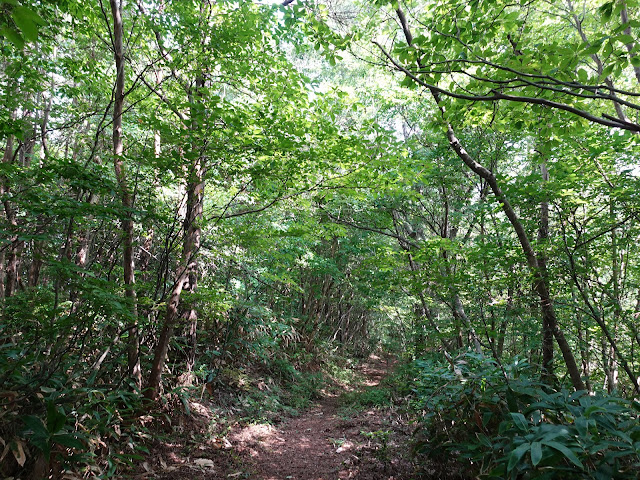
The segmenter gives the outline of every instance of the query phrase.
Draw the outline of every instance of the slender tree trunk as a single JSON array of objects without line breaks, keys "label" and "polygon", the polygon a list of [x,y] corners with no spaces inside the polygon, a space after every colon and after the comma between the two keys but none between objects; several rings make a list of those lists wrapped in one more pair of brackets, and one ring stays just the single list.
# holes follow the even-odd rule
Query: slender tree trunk
[{"label": "slender tree trunk", "polygon": [[[187,170],[187,197],[184,224],[183,223],[184,237],[182,255],[176,274],[176,281],[171,292],[160,337],[156,348],[145,395],[149,400],[157,400],[170,341],[178,319],[180,315],[180,306],[183,292],[194,292],[197,286],[198,274],[198,268],[197,255],[200,248],[201,238],[201,226],[203,207],[205,182],[204,177],[205,156],[199,153]],[[197,321],[197,312],[192,304],[185,311],[185,318],[188,322],[189,350],[187,357],[187,369],[189,372],[195,362]],[[198,116],[202,112],[194,110],[202,105],[199,101],[204,84],[203,78],[197,78],[195,96],[189,95],[192,105],[197,105],[191,112],[192,121],[191,128],[193,136],[192,141],[192,148],[194,152],[202,148],[196,145],[197,131],[199,127]]]},{"label": "slender tree trunk", "polygon": [[[587,389],[590,393],[592,390],[590,379],[590,368],[589,364],[590,360],[589,349],[589,342],[588,329],[583,330],[582,321],[582,317],[580,313],[576,312],[578,322],[578,326],[577,330],[578,334],[578,339],[580,347],[581,361],[582,365],[583,375]],[[573,290],[572,295],[573,297]]]},{"label": "slender tree trunk", "polygon": [[[78,268],[80,277],[84,278],[85,274],[83,273],[85,269],[89,256],[89,249],[91,242],[91,233],[89,227],[84,227],[79,230],[76,236],[76,241],[77,245],[75,255],[75,264]],[[78,300],[78,289],[76,285],[72,285],[69,296],[72,305],[72,309],[76,309]],[[91,205],[95,204],[97,200],[97,196],[90,192],[86,203]]]},{"label": "slender tree trunk", "polygon": [[[613,292],[612,297],[612,318],[613,330],[612,334],[613,342],[616,343],[616,336],[621,309],[620,302],[620,261],[618,257],[618,246],[617,229],[613,228],[610,235],[611,241],[611,256],[612,278],[611,280]],[[618,373],[618,364],[616,358],[615,351],[611,345],[609,355],[610,361],[609,366],[611,381],[611,389],[614,390],[617,388]],[[613,194],[609,198],[610,218],[612,222],[616,222],[616,214]]]},{"label": "slender tree trunk", "polygon": [[[52,105],[53,93],[55,89],[55,84],[52,79],[51,86],[51,91],[47,99],[44,93],[40,95],[42,99],[42,116],[39,126],[39,135],[41,144],[40,155],[40,161],[44,160],[48,152],[47,143],[47,132],[50,113]],[[28,274],[28,286],[35,287],[39,284],[41,270],[44,263],[44,251],[45,241],[32,240],[31,252],[32,256]],[[34,132],[34,146],[36,141],[36,135]],[[39,216],[39,221],[43,220],[42,216]]]},{"label": "slender tree trunk", "polygon": [[610,365],[611,359],[609,355],[610,345],[608,345],[606,340],[605,335],[601,335],[600,340],[600,353],[602,365],[605,374],[604,378],[603,389],[606,389],[609,394],[611,394],[613,389],[613,381],[612,381]]},{"label": "slender tree trunk", "polygon": [[[637,328],[635,322],[640,316],[640,288],[636,292],[636,303],[634,308],[633,315],[631,322],[629,322],[630,329],[631,329],[636,342],[640,347],[640,336]],[[632,344],[633,347],[633,341]]]},{"label": "slender tree trunk", "polygon": [[188,279],[187,267],[181,264],[182,271],[180,272],[175,282],[168,301],[163,325],[156,349],[145,393],[145,397],[151,400],[156,400],[158,397],[161,380],[170,341],[173,335],[174,326],[179,315],[178,309],[183,288]]},{"label": "slender tree trunk", "polygon": [[[468,167],[487,181],[498,201],[502,203],[502,208],[514,229],[519,240],[533,277],[534,290],[539,298],[542,315],[546,320],[548,329],[552,330],[564,359],[569,374],[575,390],[584,390],[585,386],[580,376],[580,372],[570,347],[562,331],[558,325],[554,308],[547,281],[544,277],[534,251],[523,226],[514,210],[503,193],[493,173],[488,170],[474,160],[470,156],[462,146],[449,125],[447,135],[452,148]],[[438,103],[439,97],[433,92]]]},{"label": "slender tree trunk", "polygon": [[[20,257],[22,250],[23,243],[16,235],[12,238],[8,256],[7,257],[6,271],[5,298],[11,297],[16,291],[20,282]],[[10,225],[17,231],[18,226],[14,215],[8,216]]]},{"label": "slender tree trunk", "polygon": [[[554,378],[554,365],[553,367],[554,350],[553,320],[543,313],[542,318],[543,322],[542,329],[542,360],[543,376],[550,384]],[[538,233],[538,241],[540,245],[537,255],[539,268],[544,281],[548,283],[547,260],[544,250],[549,237],[549,205],[546,199],[540,203],[540,221]],[[549,174],[545,159],[541,158],[540,169],[543,187],[549,182]]]},{"label": "slender tree trunk", "polygon": [[[608,343],[612,350],[611,358],[617,358],[617,361],[627,374],[636,393],[640,395],[640,385],[638,382],[638,378],[631,368],[616,342],[614,337],[603,318],[590,300],[586,290],[579,282],[575,261],[572,254],[568,252],[569,264],[571,273],[574,283],[580,294],[585,304],[591,313],[592,318],[596,321]],[[603,366],[606,372],[609,372],[608,363],[606,361]],[[606,350],[603,346],[603,352]]]},{"label": "slender tree trunk", "polygon": [[36,287],[39,282],[41,269],[44,263],[43,259],[43,255],[44,241],[33,241],[32,244],[31,259],[31,263],[29,267],[28,276],[28,287]]},{"label": "slender tree trunk", "polygon": [[[154,242],[155,232],[152,225],[148,231],[140,248],[138,267],[139,271],[142,272],[144,280],[148,280],[149,274],[148,270],[153,256],[152,251]],[[154,131],[154,156],[157,160],[161,154],[161,139],[159,131]],[[159,75],[156,73],[156,79],[159,84]],[[155,186],[159,189],[159,185],[154,182]]]},{"label": "slender tree trunk", "polygon": [[453,314],[456,319],[460,321],[464,324],[472,339],[476,353],[480,355],[483,355],[482,347],[475,330],[464,309],[463,305],[457,292],[453,295]]},{"label": "slender tree trunk", "polygon": [[[198,270],[197,254],[200,248],[201,228],[200,224],[202,219],[204,186],[203,157],[199,157],[192,166],[189,177],[187,207],[187,214],[185,220],[185,250],[192,261],[189,263],[188,282],[183,291],[193,293],[197,290]],[[195,306],[192,304],[187,307],[183,316],[186,322],[188,329],[189,349],[187,353],[187,361],[186,370],[190,374],[195,363],[196,356],[198,315]]]},{"label": "slender tree trunk", "polygon": [[[4,298],[12,297],[16,290],[19,282],[19,260],[23,243],[17,235],[18,231],[17,215],[14,206],[6,194],[9,193],[10,189],[5,178],[0,178],[0,195],[5,197],[3,203],[7,224],[13,231],[13,235],[9,240],[10,244],[6,261],[6,266],[0,265],[0,268],[4,268]],[[3,163],[11,163],[14,159],[14,140],[12,135],[8,137],[3,157]]]},{"label": "slender tree trunk", "polygon": [[[76,265],[81,269],[84,269],[87,263],[89,253],[90,237],[90,233],[88,229],[84,229],[78,233],[77,241],[78,245],[76,252],[75,261]],[[91,205],[95,203],[96,199],[96,195],[95,196],[93,193],[89,194],[88,203]]]},{"label": "slender tree trunk", "polygon": [[[452,313],[454,318],[458,324],[463,324],[471,337],[477,354],[483,355],[482,346],[474,328],[465,311],[459,295],[459,291],[455,287],[452,297]],[[450,228],[449,221],[449,204],[446,192],[446,188],[443,184],[441,187],[442,199],[445,215],[442,222],[442,229],[439,236],[444,239],[455,240],[457,233],[457,228]],[[445,270],[448,277],[452,277],[452,270],[448,251],[443,249],[442,256],[445,266]]]},{"label": "slender tree trunk", "polygon": [[3,248],[0,252],[0,301],[4,306],[5,293],[5,289],[6,271],[4,267],[5,263],[5,251]]},{"label": "slender tree trunk", "polygon": [[138,387],[141,387],[142,380],[139,355],[139,337],[137,325],[137,301],[135,287],[135,279],[133,233],[134,227],[132,215],[133,203],[133,197],[130,191],[126,175],[123,154],[123,135],[122,120],[125,92],[124,87],[125,81],[123,36],[124,32],[122,19],[123,5],[122,0],[110,0],[113,24],[113,46],[116,69],[116,80],[113,116],[113,147],[115,176],[119,185],[122,205],[125,211],[122,223],[124,280],[126,296],[130,302],[131,314],[131,321],[129,333],[128,364],[129,375],[133,378]]},{"label": "slender tree trunk", "polygon": [[[423,317],[428,321],[431,327],[435,331],[442,346],[445,357],[452,367],[455,367],[451,357],[448,351],[448,347],[445,341],[437,323],[434,318],[422,290],[418,290],[418,295],[421,304]],[[415,278],[419,268],[413,259],[413,257],[406,247],[405,249],[410,270]]]}]

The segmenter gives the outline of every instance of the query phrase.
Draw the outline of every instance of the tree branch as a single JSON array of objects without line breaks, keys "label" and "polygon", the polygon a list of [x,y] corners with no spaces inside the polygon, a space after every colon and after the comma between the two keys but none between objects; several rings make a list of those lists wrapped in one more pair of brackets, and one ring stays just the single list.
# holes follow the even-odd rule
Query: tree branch
[{"label": "tree branch", "polygon": [[454,98],[463,100],[472,101],[489,102],[503,100],[514,102],[543,105],[552,108],[565,111],[595,123],[614,128],[618,128],[634,132],[640,132],[640,125],[618,119],[608,116],[599,117],[569,105],[546,99],[537,97],[533,97],[510,95],[499,92],[494,89],[490,89],[491,95],[465,95],[455,93],[426,82],[418,77],[412,72],[400,64],[377,42],[372,41],[381,51],[388,60],[393,64],[396,69],[402,72],[418,84],[434,92]]}]

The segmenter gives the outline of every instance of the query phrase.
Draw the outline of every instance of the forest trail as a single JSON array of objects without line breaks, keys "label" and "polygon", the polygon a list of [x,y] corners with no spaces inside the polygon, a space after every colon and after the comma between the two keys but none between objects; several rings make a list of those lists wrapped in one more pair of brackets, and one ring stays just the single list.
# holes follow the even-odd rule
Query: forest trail
[{"label": "forest trail", "polygon": [[[399,449],[407,452],[405,426],[399,417],[394,418],[391,412],[378,407],[347,415],[340,411],[339,393],[326,393],[315,404],[300,416],[286,420],[276,427],[264,425],[250,425],[230,435],[229,439],[237,452],[247,459],[247,465],[251,478],[266,480],[333,480],[337,479],[382,480],[397,480],[405,477],[402,472],[410,473],[410,463],[394,451]],[[364,379],[359,389],[376,388],[388,372],[390,363],[373,355],[359,368]]]},{"label": "forest trail", "polygon": [[407,418],[388,402],[380,401],[391,393],[381,383],[393,367],[395,362],[372,356],[357,368],[359,380],[353,385],[334,384],[320,392],[320,397],[298,416],[286,418],[276,425],[236,423],[228,424],[228,429],[212,437],[207,425],[216,424],[209,408],[196,402],[190,402],[192,415],[182,419],[180,432],[155,441],[144,461],[134,467],[138,474],[132,476],[137,480],[232,480],[236,479],[273,480],[416,480],[415,466],[409,459],[410,428]]}]

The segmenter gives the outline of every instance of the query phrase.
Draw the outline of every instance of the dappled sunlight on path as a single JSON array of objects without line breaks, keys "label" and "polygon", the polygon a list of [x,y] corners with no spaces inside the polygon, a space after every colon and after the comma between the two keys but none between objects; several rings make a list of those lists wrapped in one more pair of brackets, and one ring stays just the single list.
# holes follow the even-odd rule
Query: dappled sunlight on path
[{"label": "dappled sunlight on path", "polygon": [[[407,465],[393,465],[398,461],[390,458],[371,458],[372,443],[363,433],[389,429],[387,421],[382,413],[376,410],[354,414],[351,419],[340,415],[338,397],[327,394],[299,417],[286,420],[276,428],[265,425],[250,425],[229,435],[229,439],[238,453],[247,457],[250,468],[253,472],[251,478],[266,480],[312,480],[375,479],[396,480],[409,477],[398,476],[399,472],[407,469]],[[389,369],[389,363],[377,357],[372,357],[360,369],[364,377],[363,387],[376,387]]]}]

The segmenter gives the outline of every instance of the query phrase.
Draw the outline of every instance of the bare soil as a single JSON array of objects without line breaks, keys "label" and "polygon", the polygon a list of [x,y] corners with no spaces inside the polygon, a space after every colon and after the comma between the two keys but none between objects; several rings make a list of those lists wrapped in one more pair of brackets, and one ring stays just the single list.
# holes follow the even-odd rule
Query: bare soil
[{"label": "bare soil", "polygon": [[[276,427],[257,425],[248,426],[231,434],[229,439],[239,453],[244,456],[251,478],[266,480],[315,480],[356,479],[360,480],[379,479],[392,480],[409,479],[413,470],[410,462],[406,458],[407,426],[389,410],[371,409],[348,417],[340,411],[339,395],[327,393],[300,417],[288,419]],[[387,372],[387,362],[372,356],[361,368],[366,380],[363,387],[375,387]]]},{"label": "bare soil", "polygon": [[[253,479],[260,480],[408,480],[422,478],[446,478],[434,472],[430,475],[417,472],[409,457],[410,426],[407,421],[392,408],[373,408],[357,411],[345,409],[340,404],[339,392],[325,392],[319,400],[299,416],[286,419],[276,426],[265,424],[233,425],[219,436],[211,435],[211,418],[207,418],[207,407],[193,403],[191,417],[198,419],[185,422],[179,435],[171,434],[168,438],[179,437],[173,441],[155,441],[147,460],[136,466],[139,473],[134,478],[173,480]],[[390,366],[388,361],[373,356],[359,368],[365,379],[360,389],[376,387],[387,373]]]}]

